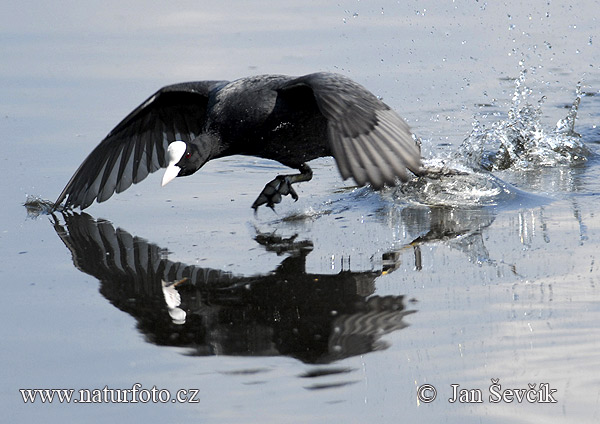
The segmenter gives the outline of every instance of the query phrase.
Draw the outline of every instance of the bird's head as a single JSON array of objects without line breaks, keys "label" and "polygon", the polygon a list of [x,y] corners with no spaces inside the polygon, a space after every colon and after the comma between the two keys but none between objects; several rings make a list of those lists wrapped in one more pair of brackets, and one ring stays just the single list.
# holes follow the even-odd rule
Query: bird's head
[{"label": "bird's head", "polygon": [[208,159],[207,155],[200,152],[196,144],[182,141],[175,141],[169,144],[166,157],[167,161],[167,166],[162,179],[162,186],[166,185],[176,177],[187,176],[194,173],[205,164]]}]

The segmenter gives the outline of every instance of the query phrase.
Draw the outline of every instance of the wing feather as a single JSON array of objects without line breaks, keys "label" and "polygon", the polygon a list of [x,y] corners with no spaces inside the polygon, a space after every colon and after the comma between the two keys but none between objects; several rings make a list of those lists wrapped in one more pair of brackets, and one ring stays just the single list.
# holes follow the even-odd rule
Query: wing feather
[{"label": "wing feather", "polygon": [[406,122],[383,102],[359,84],[339,74],[325,73],[316,73],[293,79],[286,84],[289,88],[305,85],[311,88],[321,114],[327,119],[329,147],[335,159],[343,179],[352,176],[359,185],[369,183],[377,189],[387,184],[394,185],[397,178],[404,181],[408,179],[407,169],[418,175],[421,171],[420,147],[414,139]]},{"label": "wing feather", "polygon": [[177,84],[164,87],[149,98],[119,123],[82,163],[59,196],[54,205],[58,206],[65,200],[65,207],[77,207],[84,209],[96,200],[100,202],[107,200],[115,192],[122,192],[133,184],[142,181],[148,174],[166,166],[166,150],[169,143],[176,140],[191,141],[202,131],[206,120],[206,111],[210,92],[225,83],[220,81],[204,81]]}]

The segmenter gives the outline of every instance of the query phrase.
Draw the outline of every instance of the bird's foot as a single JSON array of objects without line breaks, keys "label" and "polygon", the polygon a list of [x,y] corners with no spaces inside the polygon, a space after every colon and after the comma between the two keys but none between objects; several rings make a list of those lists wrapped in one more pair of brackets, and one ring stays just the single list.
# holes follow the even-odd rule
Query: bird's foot
[{"label": "bird's foot", "polygon": [[308,165],[302,164],[299,168],[301,174],[283,175],[279,175],[265,186],[261,193],[252,205],[252,208],[257,212],[258,207],[265,204],[269,207],[274,210],[274,205],[281,202],[282,197],[289,194],[296,202],[298,199],[298,195],[291,185],[294,183],[308,181],[312,178],[312,171]]},{"label": "bird's foot", "polygon": [[289,194],[296,201],[298,200],[298,196],[292,186],[292,182],[289,175],[279,175],[266,185],[252,205],[252,208],[256,211],[258,207],[265,204],[269,207],[274,210],[274,205],[281,202],[283,196]]}]

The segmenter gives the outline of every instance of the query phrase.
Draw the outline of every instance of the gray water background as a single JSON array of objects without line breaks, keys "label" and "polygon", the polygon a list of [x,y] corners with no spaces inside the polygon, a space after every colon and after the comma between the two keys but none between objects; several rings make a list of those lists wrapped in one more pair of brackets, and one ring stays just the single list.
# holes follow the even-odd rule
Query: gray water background
[{"label": "gray water background", "polygon": [[[598,250],[597,196],[600,188],[596,143],[600,140],[598,2],[369,1],[289,2],[62,2],[4,2],[0,16],[0,107],[2,194],[0,237],[2,297],[0,405],[8,422],[96,422],[134,420],[218,422],[596,422],[600,416]],[[498,176],[536,197],[498,202],[489,209],[443,218],[468,222],[466,234],[440,235],[420,244],[420,266],[410,242],[431,230],[432,212],[425,207],[410,208],[393,194],[352,189],[352,181],[342,182],[331,158],[314,161],[315,180],[298,186],[299,201],[284,200],[275,214],[264,208],[255,218],[249,206],[264,184],[285,168],[271,162],[238,156],[210,163],[197,174],[159,189],[159,174],[86,212],[168,250],[170,260],[247,276],[272,272],[285,258],[256,244],[257,232],[311,241],[313,250],[305,257],[307,273],[336,276],[341,270],[378,273],[371,296],[404,296],[406,308],[415,312],[402,319],[410,326],[382,335],[378,350],[319,365],[282,354],[189,356],[189,348],[152,344],[133,316],[113,306],[99,291],[99,280],[78,270],[47,216],[29,219],[22,205],[30,194],[52,201],[90,150],[130,111],[160,86],[185,80],[230,79],[260,73],[302,74],[322,70],[340,72],[362,83],[400,113],[422,139],[425,157],[443,156],[459,149],[476,119],[490,123],[506,117],[517,76],[526,68],[532,103],[545,96],[540,120],[551,128],[572,103],[577,82],[582,80],[584,92],[576,128],[592,152],[585,164],[552,167],[526,172],[501,171]],[[199,404],[24,404],[18,388],[130,388],[134,384],[162,389],[198,388]],[[503,388],[525,388],[547,382],[556,392],[557,404],[488,402],[490,379],[499,378]],[[452,384],[483,390],[484,403],[448,403]],[[434,384],[439,397],[429,405],[417,400],[418,386]],[[385,272],[384,253],[395,251],[394,272]]]}]

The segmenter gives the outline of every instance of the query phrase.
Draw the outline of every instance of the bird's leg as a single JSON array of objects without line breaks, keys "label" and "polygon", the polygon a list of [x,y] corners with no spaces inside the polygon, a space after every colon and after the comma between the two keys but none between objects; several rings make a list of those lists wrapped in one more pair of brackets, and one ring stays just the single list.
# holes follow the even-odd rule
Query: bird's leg
[{"label": "bird's leg", "polygon": [[265,204],[272,209],[274,209],[274,205],[281,202],[282,196],[290,194],[294,200],[297,201],[298,196],[292,186],[293,183],[308,181],[312,179],[312,170],[305,162],[298,168],[301,174],[279,175],[266,185],[258,197],[252,205],[252,208],[256,211],[259,206]]}]

